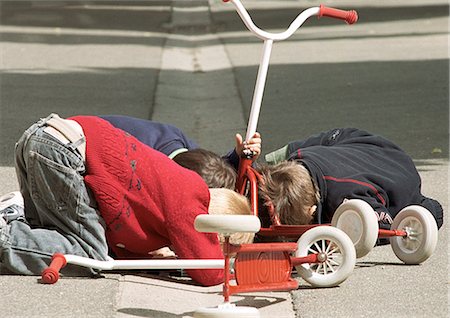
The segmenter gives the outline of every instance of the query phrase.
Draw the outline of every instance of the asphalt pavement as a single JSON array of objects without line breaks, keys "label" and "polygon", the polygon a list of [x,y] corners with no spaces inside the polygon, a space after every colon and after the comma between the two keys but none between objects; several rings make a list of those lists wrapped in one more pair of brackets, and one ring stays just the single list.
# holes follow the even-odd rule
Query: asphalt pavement
[{"label": "asphalt pavement", "polygon": [[[52,112],[65,116],[80,114],[122,114],[172,123],[178,126],[205,148],[222,153],[233,147],[235,133],[245,131],[262,44],[247,31],[231,5],[218,0],[168,1],[0,1],[1,66],[0,95],[0,194],[18,189],[13,166],[13,144],[30,124]],[[395,141],[413,157],[421,175],[424,194],[439,200],[448,212],[449,81],[448,76],[448,2],[442,0],[378,1],[371,3],[350,0],[322,1],[326,5],[358,10],[360,20],[352,26],[325,19],[310,19],[291,39],[274,45],[258,128],[263,137],[263,155],[291,140],[336,127],[353,126],[381,134]],[[262,317],[377,317],[384,314],[402,317],[448,317],[448,220],[439,233],[438,247],[430,259],[417,267],[401,264],[388,246],[378,247],[358,261],[352,275],[338,288],[315,289],[299,278],[300,286],[296,291],[240,294],[231,298],[234,303],[258,308]],[[219,305],[222,301],[221,286],[198,287],[185,277],[163,272],[130,271],[109,273],[98,279],[62,278],[54,285],[41,285],[37,277],[0,275],[0,292],[2,296],[1,317],[189,317],[200,307]],[[244,0],[257,26],[276,32],[285,28],[302,9],[320,4],[316,0],[256,1]]]}]

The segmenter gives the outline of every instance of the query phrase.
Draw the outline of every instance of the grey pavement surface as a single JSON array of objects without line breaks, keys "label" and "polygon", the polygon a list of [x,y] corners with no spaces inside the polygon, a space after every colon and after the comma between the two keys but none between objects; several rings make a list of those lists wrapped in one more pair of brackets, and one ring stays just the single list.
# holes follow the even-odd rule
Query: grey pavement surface
[{"label": "grey pavement surface", "polygon": [[[231,6],[218,0],[178,1],[0,1],[1,66],[0,89],[0,194],[18,189],[13,167],[13,146],[23,130],[38,118],[56,112],[63,116],[79,114],[123,114],[173,123],[206,148],[222,153],[233,146],[235,132],[244,133],[262,44],[247,31]],[[258,128],[263,136],[263,154],[292,140],[338,126],[354,126],[381,134],[395,141],[414,158],[422,177],[424,194],[439,200],[448,212],[449,83],[448,56],[448,2],[443,0],[375,1],[322,1],[325,5],[358,9],[360,20],[352,26],[325,19],[311,19],[288,41],[275,43]],[[445,225],[439,232],[438,248],[430,259],[418,266],[405,266],[397,259],[389,246],[378,247],[359,261],[352,275],[339,288],[313,289],[300,279],[300,289],[291,292],[251,293],[234,296],[231,301],[259,308],[262,317],[377,317],[384,314],[402,317],[448,317],[448,219],[447,215]],[[189,280],[155,273],[131,272],[104,273],[101,279],[63,278],[53,286],[38,284],[38,277],[0,276],[1,317],[189,317],[198,307],[215,306],[222,301],[220,286],[206,288],[193,285]],[[275,31],[285,28],[301,9],[320,4],[314,0],[271,1],[267,0],[243,0],[259,27]]]}]

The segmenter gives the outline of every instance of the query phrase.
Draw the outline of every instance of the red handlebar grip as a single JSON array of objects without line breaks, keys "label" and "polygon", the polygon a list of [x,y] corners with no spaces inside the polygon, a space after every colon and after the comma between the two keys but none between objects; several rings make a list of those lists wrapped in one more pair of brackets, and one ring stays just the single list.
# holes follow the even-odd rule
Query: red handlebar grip
[{"label": "red handlebar grip", "polygon": [[59,278],[59,270],[64,267],[67,263],[65,258],[63,254],[57,253],[55,253],[52,258],[52,260],[49,267],[45,269],[42,273],[41,278],[42,278],[42,282],[46,284],[53,284],[57,282]]},{"label": "red handlebar grip", "polygon": [[320,11],[318,17],[326,16],[329,17],[345,20],[348,24],[352,24],[356,23],[358,19],[358,15],[356,11],[354,10],[347,11],[333,8],[327,7],[323,5],[320,5]]}]

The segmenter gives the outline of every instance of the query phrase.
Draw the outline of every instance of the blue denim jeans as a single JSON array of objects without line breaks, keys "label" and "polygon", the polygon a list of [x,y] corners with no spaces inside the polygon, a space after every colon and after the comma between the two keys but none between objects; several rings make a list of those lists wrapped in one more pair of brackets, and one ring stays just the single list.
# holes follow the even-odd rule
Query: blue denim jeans
[{"label": "blue denim jeans", "polygon": [[[52,115],[29,127],[16,144],[16,170],[21,192],[24,198],[26,222],[18,221],[11,221],[7,226],[0,229],[0,259],[2,266],[13,273],[39,275],[49,264],[54,253],[72,254],[102,260],[108,259],[108,249],[106,240],[104,223],[96,208],[95,200],[83,180],[85,165],[81,156],[74,146],[70,143],[66,145],[44,131],[47,121]],[[67,266],[61,272],[67,275],[75,275],[95,273],[95,271],[74,266]]]}]

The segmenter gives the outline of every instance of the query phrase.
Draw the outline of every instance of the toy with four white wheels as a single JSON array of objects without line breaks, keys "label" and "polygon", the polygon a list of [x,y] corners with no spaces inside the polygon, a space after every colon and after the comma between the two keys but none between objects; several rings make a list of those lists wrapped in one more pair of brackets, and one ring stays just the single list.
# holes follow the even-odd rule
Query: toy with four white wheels
[{"label": "toy with four white wheels", "polygon": [[[234,317],[238,316],[253,317],[260,317],[257,309],[249,307],[240,307],[229,303],[230,295],[244,292],[290,290],[298,289],[298,282],[291,277],[292,268],[296,267],[303,279],[315,287],[333,287],[343,282],[351,273],[354,267],[356,258],[353,243],[345,233],[337,228],[326,226],[318,226],[306,231],[297,243],[288,242],[274,243],[257,243],[237,245],[232,245],[229,241],[231,233],[240,232],[258,232],[260,228],[260,221],[258,217],[253,215],[212,215],[206,214],[197,216],[194,225],[197,230],[204,232],[215,232],[223,234],[226,238],[223,246],[224,260],[180,260],[176,259],[158,260],[116,260],[100,261],[74,255],[55,254],[49,267],[42,272],[42,282],[49,284],[55,283],[59,278],[59,270],[68,264],[72,264],[102,270],[137,269],[201,269],[224,268],[224,283],[223,287],[224,303],[218,307],[210,308],[201,308],[196,313],[196,317]],[[232,269],[231,261],[234,257],[234,264]]]},{"label": "toy with four white wheels", "polygon": [[362,200],[356,199],[351,199],[340,205],[333,216],[331,224],[347,233],[352,240],[355,246],[357,258],[363,257],[369,253],[375,245],[377,238],[384,237],[389,237],[392,249],[397,257],[406,264],[420,264],[429,258],[433,253],[436,247],[438,238],[438,230],[436,222],[431,214],[426,208],[416,205],[412,205],[404,208],[395,216],[390,230],[378,229],[378,221],[373,209],[369,204]]}]

